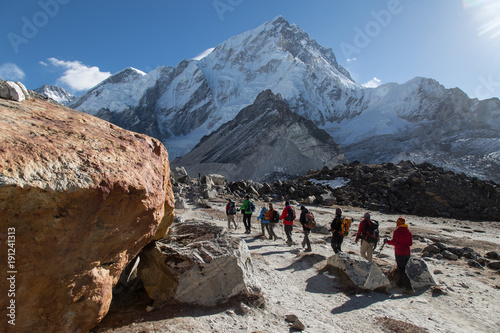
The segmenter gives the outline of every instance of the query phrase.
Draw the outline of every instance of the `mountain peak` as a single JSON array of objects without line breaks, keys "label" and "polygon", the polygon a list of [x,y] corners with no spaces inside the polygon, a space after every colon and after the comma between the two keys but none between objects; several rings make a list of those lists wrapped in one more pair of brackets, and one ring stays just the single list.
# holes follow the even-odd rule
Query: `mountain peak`
[{"label": "mountain peak", "polygon": [[56,86],[46,84],[34,90],[36,92],[54,100],[59,103],[63,104],[64,105],[68,105],[72,102],[74,101],[75,97],[63,88]]}]

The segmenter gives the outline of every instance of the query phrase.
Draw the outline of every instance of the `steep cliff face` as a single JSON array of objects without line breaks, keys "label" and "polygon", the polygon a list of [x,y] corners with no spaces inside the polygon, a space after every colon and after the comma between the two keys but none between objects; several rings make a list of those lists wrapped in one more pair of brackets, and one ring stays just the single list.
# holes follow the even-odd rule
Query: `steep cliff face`
[{"label": "steep cliff face", "polygon": [[[7,229],[15,235],[15,259],[11,268],[15,276],[16,328],[24,332],[88,332],[106,313],[110,305],[113,287],[127,263],[150,241],[165,235],[174,218],[174,200],[170,182],[168,155],[164,146],[156,139],[128,131],[93,116],[39,100],[26,100],[22,103],[0,99],[0,230],[2,239],[7,239]],[[8,290],[8,281],[3,274],[0,284],[1,290]],[[8,322],[3,319],[2,324],[5,329]],[[5,306],[1,313],[6,319]]]},{"label": "steep cliff face", "polygon": [[287,103],[280,95],[274,95],[271,91],[267,90],[258,95],[253,104],[241,110],[234,119],[225,124],[208,136],[203,138],[193,150],[184,156],[176,159],[172,162],[172,166],[184,166],[190,175],[213,173],[221,174],[230,180],[248,179],[259,180],[267,180],[286,176],[303,174],[311,169],[319,169],[325,166],[332,166],[346,162],[340,146],[336,144],[329,134],[319,128],[311,121],[292,112]]}]

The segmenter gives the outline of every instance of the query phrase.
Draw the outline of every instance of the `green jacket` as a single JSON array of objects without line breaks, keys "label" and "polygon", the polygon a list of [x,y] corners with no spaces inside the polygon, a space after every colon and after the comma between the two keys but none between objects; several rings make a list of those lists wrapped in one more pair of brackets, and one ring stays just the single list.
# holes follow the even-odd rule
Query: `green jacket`
[{"label": "green jacket", "polygon": [[250,214],[254,213],[250,210],[250,200],[246,199],[238,210],[239,211],[244,211],[244,214]]}]

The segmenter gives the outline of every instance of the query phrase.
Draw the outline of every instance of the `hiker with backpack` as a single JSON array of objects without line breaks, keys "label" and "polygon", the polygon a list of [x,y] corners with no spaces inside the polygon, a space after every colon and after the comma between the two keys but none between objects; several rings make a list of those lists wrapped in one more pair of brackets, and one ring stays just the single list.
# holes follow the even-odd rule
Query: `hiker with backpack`
[{"label": "hiker with backpack", "polygon": [[396,222],[397,226],[395,231],[393,232],[393,236],[391,240],[384,239],[384,243],[395,246],[395,254],[397,266],[398,274],[399,278],[397,284],[398,287],[404,287],[405,289],[404,293],[409,294],[414,293],[414,290],[411,284],[411,282],[406,272],[406,267],[409,260],[411,252],[410,248],[413,243],[412,239],[412,234],[406,222],[404,217],[399,217]]},{"label": "hiker with backpack", "polygon": [[269,222],[269,239],[274,240],[274,242],[278,238],[274,231],[274,227],[276,226],[280,219],[279,213],[275,210],[274,211],[273,204],[269,202],[269,209],[268,207],[266,218]]},{"label": "hiker with backpack", "polygon": [[264,206],[261,210],[260,215],[256,218],[261,220],[261,224],[262,236],[265,237],[265,232],[267,229],[267,233],[269,237],[269,239],[271,239],[271,235],[269,225],[268,213],[268,209]]},{"label": "hiker with backpack", "polygon": [[371,217],[369,213],[365,213],[363,219],[360,223],[356,237],[355,241],[357,245],[358,239],[361,239],[361,245],[360,252],[361,256],[371,262],[374,248],[375,249],[379,239],[378,222],[374,220],[371,220]]},{"label": "hiker with backpack", "polygon": [[242,212],[243,216],[243,223],[245,227],[245,233],[250,235],[251,231],[251,219],[252,215],[255,210],[255,206],[252,201],[251,203],[250,196],[246,195],[246,199],[238,210]]},{"label": "hiker with backpack", "polygon": [[280,220],[283,220],[284,229],[287,239],[286,244],[290,247],[293,243],[292,237],[294,221],[296,217],[295,211],[294,210],[290,205],[289,201],[286,201],[285,204],[285,208],[284,208],[280,217]]},{"label": "hiker with backpack", "polygon": [[[336,254],[340,252],[341,252],[341,247],[344,237],[343,232],[344,234],[345,225],[343,229],[342,225],[342,211],[341,207],[336,209],[335,217],[332,221],[330,226],[330,230],[332,233],[331,245],[333,250]],[[348,232],[348,227],[347,230]]]},{"label": "hiker with backpack", "polygon": [[309,239],[309,235],[311,231],[310,224],[312,219],[314,222],[314,218],[312,214],[308,209],[303,206],[300,207],[301,211],[301,214],[299,220],[302,225],[304,234],[304,238],[302,242],[302,248],[306,247],[305,252],[310,252],[312,251],[311,244]]},{"label": "hiker with backpack", "polygon": [[231,221],[234,225],[234,228],[235,230],[239,228],[238,227],[235,220],[236,210],[236,206],[235,202],[230,199],[228,199],[228,202],[226,206],[226,213],[228,221],[228,228],[230,231],[231,227]]}]

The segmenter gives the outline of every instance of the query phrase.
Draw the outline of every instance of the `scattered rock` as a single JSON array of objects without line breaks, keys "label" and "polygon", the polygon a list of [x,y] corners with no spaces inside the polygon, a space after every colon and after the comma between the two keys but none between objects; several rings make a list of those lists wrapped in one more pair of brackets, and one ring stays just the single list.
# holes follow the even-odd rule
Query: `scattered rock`
[{"label": "scattered rock", "polygon": [[496,270],[500,270],[500,261],[495,261],[493,262],[488,262],[486,266],[491,269]]},{"label": "scattered rock", "polygon": [[431,256],[434,254],[436,254],[441,252],[441,250],[437,245],[433,244],[427,246],[421,251],[424,253],[429,253],[432,255],[428,255]]},{"label": "scattered rock", "polygon": [[431,288],[432,296],[436,297],[437,296],[443,295],[447,295],[447,292],[440,286],[434,286]]},{"label": "scattered rock", "polygon": [[349,282],[356,288],[368,290],[382,289],[386,288],[391,284],[387,278],[376,264],[356,255],[352,255],[345,253],[339,253],[328,258],[327,265],[331,266],[336,275],[344,276],[346,278],[345,282]]},{"label": "scattered rock", "polygon": [[498,252],[494,251],[491,251],[485,254],[485,256],[486,258],[496,260],[496,259],[500,259],[500,254]]},{"label": "scattered rock", "polygon": [[226,302],[232,297],[242,295],[254,295],[260,293],[260,286],[254,278],[252,261],[245,241],[229,236],[224,229],[211,223],[198,221],[187,221],[181,224],[174,224],[167,237],[149,245],[141,253],[141,260],[138,273],[150,298],[160,303],[181,303],[211,306]]},{"label": "scattered rock", "polygon": [[467,262],[470,267],[477,268],[483,270],[484,270],[484,267],[478,262],[474,260],[470,259],[468,259]]},{"label": "scattered rock", "polygon": [[454,261],[458,260],[459,258],[458,256],[447,250],[446,250],[442,252],[441,251],[441,255],[446,259]]}]

